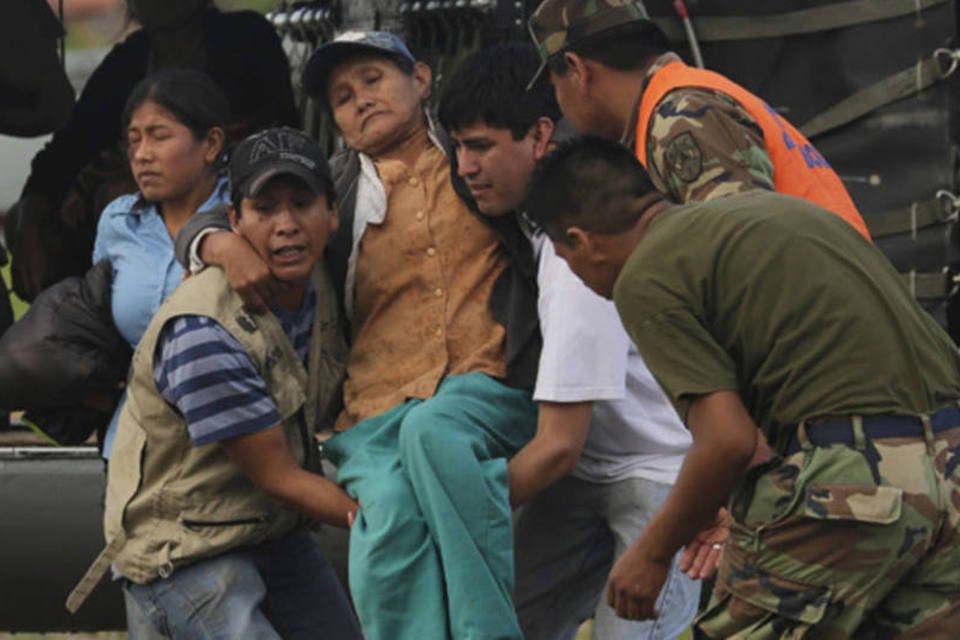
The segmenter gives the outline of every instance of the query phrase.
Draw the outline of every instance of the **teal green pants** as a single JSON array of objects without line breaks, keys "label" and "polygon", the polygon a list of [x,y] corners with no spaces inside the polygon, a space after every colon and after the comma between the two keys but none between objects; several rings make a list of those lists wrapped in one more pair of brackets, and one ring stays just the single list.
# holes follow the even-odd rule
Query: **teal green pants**
[{"label": "teal green pants", "polygon": [[362,504],[350,535],[348,583],[367,640],[522,639],[512,600],[514,574],[512,520],[508,497],[507,460],[533,436],[536,428],[536,408],[528,393],[505,386],[484,374],[474,373],[444,378],[435,395],[427,400],[413,399],[331,438],[324,446],[324,455],[338,467],[338,482]]}]

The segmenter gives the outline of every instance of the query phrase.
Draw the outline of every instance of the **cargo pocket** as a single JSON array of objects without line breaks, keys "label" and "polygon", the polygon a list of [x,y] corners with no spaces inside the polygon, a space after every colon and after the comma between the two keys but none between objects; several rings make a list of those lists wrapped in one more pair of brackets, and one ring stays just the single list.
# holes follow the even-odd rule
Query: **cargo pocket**
[{"label": "cargo pocket", "polygon": [[803,514],[808,517],[825,520],[843,520],[877,524],[892,524],[900,519],[902,507],[902,490],[896,487],[871,485],[820,483],[806,487]]},{"label": "cargo pocket", "polygon": [[[866,527],[891,525],[900,519],[902,508],[902,489],[868,484],[812,483],[797,490],[799,499],[788,517],[758,528],[756,534],[735,524],[727,551],[729,566],[721,569],[713,601],[697,622],[701,629],[711,638],[804,638],[822,635],[825,619],[841,586],[829,577],[836,569],[825,557],[826,566],[810,565],[805,575],[791,574],[790,578],[781,575],[783,556],[813,557],[809,545],[798,555],[798,546],[829,543],[831,522],[840,521]],[[831,549],[824,555],[831,556],[838,549]],[[794,579],[798,578],[821,584],[811,584]]]},{"label": "cargo pocket", "polygon": [[197,511],[184,511],[178,519],[179,531],[175,537],[177,541],[172,550],[170,559],[175,565],[185,562],[194,562],[197,558],[221,554],[242,545],[259,543],[265,539],[269,531],[271,519],[268,514],[255,512],[215,513]]},{"label": "cargo pocket", "polygon": [[823,618],[833,596],[832,588],[824,586],[811,586],[765,572],[753,571],[748,577],[738,576],[732,584],[718,582],[711,604],[699,618],[697,625],[709,638],[748,638],[765,637],[798,639],[816,637],[812,630]]},{"label": "cargo pocket", "polygon": [[214,517],[207,513],[198,513],[184,512],[180,518],[181,525],[194,532],[215,535],[226,530],[241,527],[264,527],[270,520],[268,515],[263,513],[251,514],[239,514],[231,516],[219,515]]}]

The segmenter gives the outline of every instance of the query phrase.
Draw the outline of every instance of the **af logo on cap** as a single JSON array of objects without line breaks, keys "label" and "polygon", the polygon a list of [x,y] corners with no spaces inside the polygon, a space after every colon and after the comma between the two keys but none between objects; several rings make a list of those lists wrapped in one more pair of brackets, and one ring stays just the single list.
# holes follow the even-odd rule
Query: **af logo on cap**
[{"label": "af logo on cap", "polygon": [[304,137],[280,130],[281,131],[272,131],[267,134],[261,135],[255,141],[248,157],[248,163],[255,163],[266,157],[279,157],[283,151],[292,152],[299,152],[305,147]]}]

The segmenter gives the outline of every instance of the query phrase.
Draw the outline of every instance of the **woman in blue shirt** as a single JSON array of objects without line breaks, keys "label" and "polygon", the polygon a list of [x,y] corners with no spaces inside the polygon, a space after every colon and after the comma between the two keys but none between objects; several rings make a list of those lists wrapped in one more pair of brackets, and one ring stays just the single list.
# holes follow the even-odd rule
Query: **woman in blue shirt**
[{"label": "woman in blue shirt", "polygon": [[[184,271],[174,258],[174,239],[182,226],[193,214],[229,200],[227,180],[223,172],[229,106],[226,99],[209,77],[197,70],[169,69],[146,77],[132,92],[124,109],[123,130],[127,138],[130,168],[140,191],[116,199],[105,209],[99,221],[92,262],[108,259],[112,266],[112,315],[119,332],[135,348],[150,320],[161,304],[183,279]],[[104,456],[109,457],[119,406],[104,441]]]}]

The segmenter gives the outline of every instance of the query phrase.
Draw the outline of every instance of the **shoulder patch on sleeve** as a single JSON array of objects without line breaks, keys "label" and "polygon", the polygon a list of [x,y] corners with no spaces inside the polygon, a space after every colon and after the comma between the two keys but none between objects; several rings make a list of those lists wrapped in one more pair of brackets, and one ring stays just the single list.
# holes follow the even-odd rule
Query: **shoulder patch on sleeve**
[{"label": "shoulder patch on sleeve", "polygon": [[697,179],[701,174],[703,169],[702,152],[691,132],[684,132],[675,136],[668,144],[665,150],[664,157],[667,172],[675,175],[685,182],[690,183]]}]

